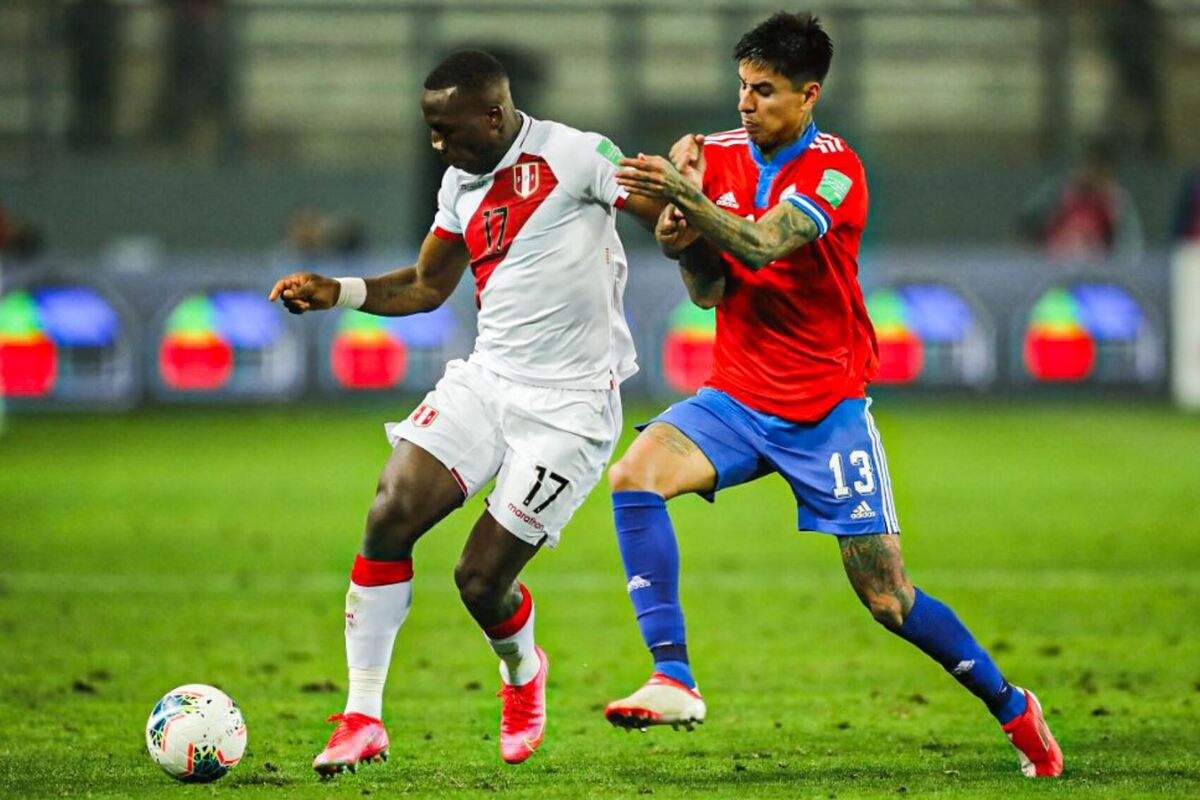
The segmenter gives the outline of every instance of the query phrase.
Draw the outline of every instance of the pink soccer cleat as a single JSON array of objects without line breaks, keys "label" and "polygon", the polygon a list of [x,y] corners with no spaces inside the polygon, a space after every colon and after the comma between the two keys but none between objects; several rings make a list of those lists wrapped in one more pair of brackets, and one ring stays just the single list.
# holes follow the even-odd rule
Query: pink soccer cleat
[{"label": "pink soccer cleat", "polygon": [[609,703],[604,712],[605,717],[613,726],[643,730],[654,725],[670,725],[677,729],[681,726],[690,731],[694,725],[703,724],[706,713],[706,706],[698,691],[661,673],[654,673],[646,683],[628,697]]},{"label": "pink soccer cleat", "polygon": [[1062,775],[1064,764],[1063,753],[1046,724],[1041,707],[1035,695],[1030,691],[1014,687],[1024,693],[1027,699],[1027,708],[1021,715],[1002,726],[1010,741],[1018,751],[1023,774],[1028,777],[1056,777]]},{"label": "pink soccer cleat", "polygon": [[534,649],[540,660],[540,668],[533,679],[521,686],[504,685],[496,695],[504,699],[501,714],[499,749],[504,761],[511,764],[521,763],[530,757],[543,741],[546,722],[545,692],[548,670],[548,659],[539,646]]},{"label": "pink soccer cleat", "polygon": [[381,720],[358,713],[347,713],[330,716],[327,721],[338,723],[325,748],[313,761],[313,768],[323,777],[330,777],[345,770],[355,772],[358,764],[384,761],[388,758],[389,738]]}]

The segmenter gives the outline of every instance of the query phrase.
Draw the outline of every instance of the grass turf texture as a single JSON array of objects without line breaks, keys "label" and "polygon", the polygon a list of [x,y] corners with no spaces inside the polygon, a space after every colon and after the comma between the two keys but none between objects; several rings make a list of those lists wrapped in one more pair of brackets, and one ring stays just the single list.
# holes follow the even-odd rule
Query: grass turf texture
[{"label": "grass turf texture", "polygon": [[[0,444],[0,795],[126,797],[360,797],[365,795],[561,797],[624,796],[852,797],[889,795],[1130,797],[1200,795],[1200,489],[1200,421],[1160,407],[944,404],[912,400],[876,405],[894,479],[909,569],[916,582],[954,607],[1014,681],[1037,689],[1067,757],[1067,776],[1057,783],[1031,782],[1018,775],[1016,756],[982,706],[922,654],[874,624],[844,581],[831,537],[794,533],[794,504],[778,477],[723,493],[715,507],[689,497],[671,503],[681,540],[691,651],[711,714],[698,732],[626,733],[609,727],[599,714],[604,703],[633,689],[650,671],[625,592],[605,491],[596,491],[570,525],[559,550],[539,555],[525,576],[538,602],[538,637],[551,659],[549,732],[543,750],[521,767],[503,766],[497,753],[496,663],[453,591],[452,569],[467,530],[483,506],[478,499],[434,530],[417,549],[414,609],[398,641],[385,703],[392,739],[391,762],[322,785],[309,768],[343,702],[342,594],[385,448],[381,424],[389,412],[373,407],[158,411],[129,416],[17,417]],[[142,731],[151,706],[164,691],[186,682],[217,683],[241,704],[249,724],[249,754],[231,774],[212,786],[176,786],[146,756]]]}]

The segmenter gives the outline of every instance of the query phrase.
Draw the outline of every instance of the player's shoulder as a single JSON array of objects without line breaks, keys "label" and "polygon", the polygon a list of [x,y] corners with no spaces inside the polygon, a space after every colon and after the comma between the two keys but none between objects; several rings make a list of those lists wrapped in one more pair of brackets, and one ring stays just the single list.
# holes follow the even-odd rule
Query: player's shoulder
[{"label": "player's shoulder", "polygon": [[807,148],[805,161],[806,165],[831,167],[836,166],[844,166],[859,171],[863,170],[861,161],[857,153],[842,137],[830,132],[818,131]]},{"label": "player's shoulder", "polygon": [[710,133],[705,135],[704,144],[706,151],[713,150],[722,150],[747,146],[749,139],[744,127],[731,130]]},{"label": "player's shoulder", "polygon": [[522,148],[524,152],[538,155],[545,159],[555,171],[563,175],[574,175],[587,180],[599,158],[616,165],[624,156],[619,147],[601,133],[582,130],[555,121],[535,121],[530,133],[528,146]]},{"label": "player's shoulder", "polygon": [[528,138],[528,144],[531,149],[566,155],[593,150],[603,142],[609,141],[604,135],[596,132],[581,130],[559,122],[548,120],[534,120]]},{"label": "player's shoulder", "polygon": [[730,169],[736,169],[738,164],[747,165],[751,160],[748,135],[743,127],[732,130],[715,132],[705,135],[703,148],[704,156],[711,169],[716,172],[720,172]]}]

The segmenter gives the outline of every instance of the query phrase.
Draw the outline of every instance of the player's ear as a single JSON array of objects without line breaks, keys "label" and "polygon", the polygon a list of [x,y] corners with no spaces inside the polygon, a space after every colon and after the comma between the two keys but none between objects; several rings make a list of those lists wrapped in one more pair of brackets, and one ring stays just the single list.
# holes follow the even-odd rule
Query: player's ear
[{"label": "player's ear", "polygon": [[497,105],[492,105],[487,109],[486,114],[488,121],[489,128],[495,131],[499,131],[503,127],[504,116],[503,109]]},{"label": "player's ear", "polygon": [[819,82],[810,80],[805,82],[801,88],[801,93],[804,99],[803,101],[806,109],[811,108],[818,101],[822,91],[822,87]]}]

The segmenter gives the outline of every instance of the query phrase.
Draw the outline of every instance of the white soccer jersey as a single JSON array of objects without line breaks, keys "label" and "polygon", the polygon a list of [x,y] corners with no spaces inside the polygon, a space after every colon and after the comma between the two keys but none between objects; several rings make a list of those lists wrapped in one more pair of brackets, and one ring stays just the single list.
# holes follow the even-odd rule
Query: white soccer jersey
[{"label": "white soccer jersey", "polygon": [[449,167],[443,177],[433,231],[441,238],[465,241],[476,286],[478,333],[472,360],[512,380],[535,385],[588,389],[609,389],[636,371],[634,344],[623,313],[623,293],[627,272],[625,253],[615,230],[615,215],[628,195],[615,180],[619,150],[604,137],[522,114],[523,124],[511,148],[490,174],[480,176]]}]

